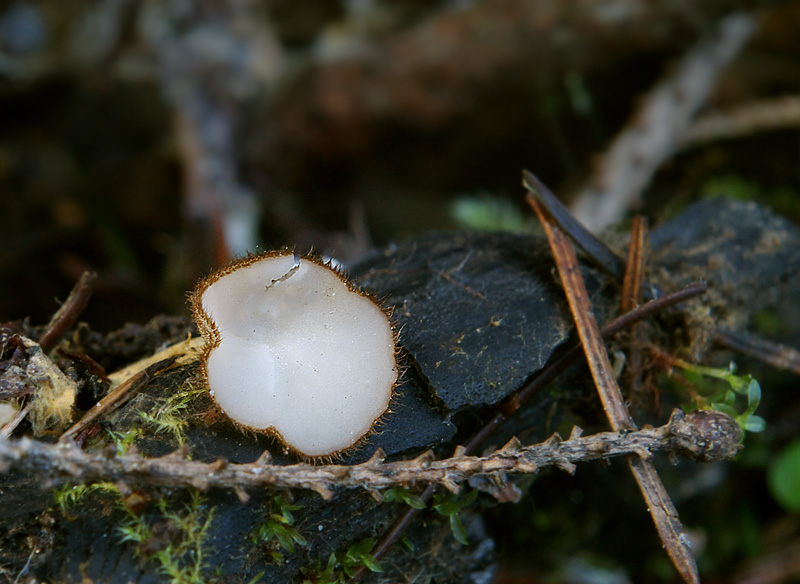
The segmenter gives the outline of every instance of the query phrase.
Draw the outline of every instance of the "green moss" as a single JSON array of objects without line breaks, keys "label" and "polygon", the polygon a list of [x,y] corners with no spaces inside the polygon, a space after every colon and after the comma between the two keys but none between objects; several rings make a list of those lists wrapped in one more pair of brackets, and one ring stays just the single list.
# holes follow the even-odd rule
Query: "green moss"
[{"label": "green moss", "polygon": [[74,485],[68,482],[62,487],[54,491],[54,500],[65,516],[69,516],[69,508],[79,503],[83,498],[91,493],[109,493],[115,496],[120,496],[118,488],[113,483],[107,482],[99,482],[91,484],[82,484]]},{"label": "green moss", "polygon": [[271,506],[264,520],[256,529],[251,538],[252,543],[266,544],[269,553],[275,563],[281,563],[285,559],[283,553],[295,553],[295,545],[306,546],[307,542],[294,525],[294,516],[292,512],[301,509],[301,506],[290,504],[279,495],[272,498]]},{"label": "green moss", "polygon": [[345,584],[359,569],[364,568],[376,573],[384,572],[382,566],[372,553],[376,543],[374,538],[366,538],[355,543],[339,558],[336,553],[331,553],[324,569],[318,564],[313,570],[306,570],[306,577],[302,584]]},{"label": "green moss", "polygon": [[207,568],[207,560],[204,542],[213,518],[213,509],[206,509],[206,499],[197,491],[192,491],[189,503],[181,509],[176,510],[170,507],[167,501],[161,500],[158,505],[162,517],[176,527],[179,535],[171,540],[167,547],[155,553],[154,558],[160,565],[159,570],[170,578],[174,584],[202,584],[207,581],[203,574]]},{"label": "green moss", "polygon": [[136,439],[142,435],[142,430],[137,427],[133,427],[126,432],[119,432],[107,429],[108,435],[115,444],[117,455],[124,455],[134,443]]},{"label": "green moss", "polygon": [[406,488],[400,487],[392,487],[384,491],[384,501],[389,502],[398,502],[406,504],[415,509],[420,510],[426,508],[425,502],[419,497]]},{"label": "green moss", "polygon": [[182,389],[157,405],[149,411],[139,411],[139,417],[146,423],[154,427],[155,431],[160,434],[171,434],[179,446],[183,446],[186,441],[185,433],[189,423],[187,410],[194,399],[206,390],[194,387],[191,383],[187,383]]},{"label": "green moss", "polygon": [[475,488],[465,493],[463,492],[456,495],[452,493],[434,495],[434,500],[433,509],[439,513],[449,518],[452,533],[457,541],[463,545],[469,544],[465,528],[460,518],[459,514],[462,509],[474,503],[477,498],[478,492]]},{"label": "green moss", "polygon": [[[214,515],[213,510],[207,508],[205,498],[196,490],[191,492],[187,503],[182,505],[163,499],[158,502],[156,513],[144,514],[129,508],[125,503],[125,499],[115,484],[104,482],[87,485],[66,485],[55,492],[55,502],[66,516],[70,507],[80,504],[91,493],[111,496],[115,504],[125,515],[117,530],[122,542],[132,542],[136,547],[136,554],[144,560],[157,562],[159,572],[167,576],[173,584],[202,584],[208,580],[204,575],[208,568],[205,540]],[[167,545],[154,552],[145,551],[156,538],[152,528],[157,522],[172,534]]]}]

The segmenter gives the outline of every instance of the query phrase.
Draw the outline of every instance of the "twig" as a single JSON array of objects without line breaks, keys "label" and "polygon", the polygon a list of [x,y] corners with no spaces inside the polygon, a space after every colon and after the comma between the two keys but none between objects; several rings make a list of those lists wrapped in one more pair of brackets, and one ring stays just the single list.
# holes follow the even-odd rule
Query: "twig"
[{"label": "twig", "polygon": [[[596,386],[605,412],[613,429],[620,432],[635,430],[635,425],[625,405],[623,397],[613,375],[611,365],[594,316],[575,252],[569,240],[551,221],[534,197],[528,197],[528,201],[534,209],[543,225],[556,261],[557,266],[587,359]],[[700,582],[695,559],[691,549],[690,542],[682,527],[676,511],[651,462],[641,457],[631,457],[627,460],[636,479],[666,550],[678,571],[687,583],[696,584]]]},{"label": "twig", "polygon": [[[408,486],[423,483],[439,484],[451,490],[458,490],[458,483],[474,476],[491,476],[505,474],[531,474],[549,465],[574,473],[576,463],[631,454],[648,459],[653,451],[660,450],[697,459],[728,457],[738,452],[738,426],[730,417],[718,412],[697,412],[718,416],[717,434],[698,441],[700,426],[708,426],[708,421],[694,414],[685,415],[677,409],[665,426],[624,433],[607,432],[581,437],[581,429],[575,428],[568,440],[563,440],[556,434],[541,444],[523,446],[516,438],[489,456],[476,457],[459,454],[444,460],[434,460],[430,451],[412,460],[384,463],[380,449],[369,461],[359,465],[318,465],[303,463],[285,466],[271,464],[268,451],[253,463],[235,464],[220,460],[210,463],[187,460],[187,449],[181,449],[161,458],[146,458],[134,452],[115,457],[110,450],[89,454],[71,441],[48,444],[26,438],[12,441],[0,439],[0,473],[14,469],[53,479],[66,479],[84,483],[100,481],[121,481],[133,484],[205,489],[213,487],[235,488],[297,488],[314,490],[328,500],[336,488],[364,488],[374,493],[382,489],[398,485]],[[728,444],[725,451],[720,450],[720,443]]]},{"label": "twig", "polygon": [[[581,344],[576,344],[554,361],[547,365],[502,404],[495,415],[464,447],[464,454],[471,454],[515,412],[569,366],[577,360],[581,351]],[[681,290],[644,304],[606,324],[601,331],[604,337],[612,336],[626,327],[643,319],[705,292],[707,288],[705,283],[700,282],[691,285]],[[378,559],[392,546],[420,511],[410,507],[379,543],[372,554]],[[432,497],[437,486],[432,484],[419,496],[425,503]],[[366,569],[359,568],[350,582],[358,582],[366,573]]]},{"label": "twig", "polygon": [[[518,392],[508,398],[494,418],[480,430],[466,446],[468,452],[474,452],[509,416],[515,412],[568,367],[577,360],[582,351],[581,344],[575,344],[562,355],[546,366],[528,382],[522,386]],[[658,313],[668,308],[704,293],[707,289],[706,283],[698,282],[683,289],[637,307],[633,310],[618,317],[604,326],[600,332],[604,338],[611,337],[627,327],[647,317]]]},{"label": "twig", "polygon": [[97,278],[97,273],[87,271],[82,274],[79,280],[74,286],[67,299],[51,319],[44,334],[40,338],[39,344],[45,354],[49,353],[58,343],[66,332],[76,323],[78,318],[85,308],[93,291],[93,285]]},{"label": "twig", "polygon": [[540,205],[546,213],[598,267],[620,282],[623,280],[626,266],[624,261],[617,256],[608,246],[592,234],[561,202],[555,194],[531,172],[523,169],[523,185],[528,191],[528,195],[536,198]]},{"label": "twig", "polygon": [[552,223],[550,218],[542,209],[534,197],[529,196],[527,200],[533,208],[544,228],[550,244],[582,345],[604,409],[613,430],[618,431],[629,431],[637,429],[625,405],[622,395],[617,386],[603,341],[591,307],[588,293],[581,275],[577,257],[568,239],[559,228]]},{"label": "twig", "polygon": [[[642,299],[645,282],[645,273],[648,237],[648,228],[647,221],[644,217],[637,215],[633,220],[628,256],[622,290],[621,309],[623,313],[627,312],[638,306]],[[644,384],[642,376],[643,366],[643,356],[640,348],[641,326],[633,325],[628,334],[626,350],[626,364],[624,372],[624,384],[627,390],[629,399],[633,400],[635,396],[641,395]]]},{"label": "twig", "polygon": [[742,105],[727,111],[711,114],[700,117],[688,127],[680,139],[679,147],[688,148],[716,140],[738,138],[758,133],[775,130],[800,127],[800,96],[794,95],[762,100],[753,103]]},{"label": "twig", "polygon": [[731,331],[717,328],[713,332],[713,339],[718,344],[778,368],[800,375],[800,351],[787,346],[760,338],[752,334],[736,331]]},{"label": "twig", "polygon": [[[577,360],[581,351],[581,344],[576,344],[554,361],[548,364],[503,403],[495,415],[467,444],[464,449],[464,454],[471,454],[514,413],[569,366]],[[615,319],[603,327],[602,332],[603,337],[612,336],[628,326],[658,312],[704,293],[708,287],[702,282],[693,284],[681,290],[649,302]],[[420,511],[410,507],[377,545],[373,554],[378,560],[391,547]],[[425,503],[432,497],[436,489],[436,485],[429,485],[420,497]],[[366,569],[359,568],[350,582],[358,582],[366,573]]]},{"label": "twig", "polygon": [[25,418],[32,407],[33,401],[29,400],[21,409],[17,411],[13,418],[0,428],[0,439],[7,439],[13,432],[21,422]]},{"label": "twig", "polygon": [[119,385],[148,367],[171,357],[175,357],[174,365],[185,365],[195,361],[199,358],[204,342],[201,336],[196,336],[173,344],[154,354],[133,363],[108,375],[108,377],[111,382],[111,391]]},{"label": "twig", "polygon": [[76,423],[62,434],[58,441],[62,442],[71,440],[97,420],[115,410],[140,392],[154,377],[167,368],[176,360],[178,356],[173,356],[153,364],[127,379],[104,397]]},{"label": "twig", "polygon": [[[209,269],[210,264],[221,265],[254,249],[258,238],[258,221],[261,211],[260,200],[241,178],[236,127],[244,97],[257,89],[264,90],[280,80],[286,70],[283,52],[269,26],[256,16],[257,10],[252,3],[222,0],[210,11],[196,5],[184,11],[173,11],[167,5],[142,3],[138,32],[145,43],[150,47],[160,74],[162,92],[173,109],[176,138],[184,175],[185,193],[183,210],[186,222],[187,256],[184,277],[190,281]],[[203,37],[204,42],[192,41]]]},{"label": "twig", "polygon": [[644,100],[642,107],[625,129],[620,133],[606,153],[595,175],[577,196],[572,206],[574,215],[593,232],[597,232],[620,219],[639,199],[643,190],[659,166],[674,152],[692,117],[706,100],[721,72],[745,44],[755,29],[754,18],[744,13],[734,13],[722,19],[713,38],[706,39],[688,52],[673,73],[657,85]]},{"label": "twig", "polygon": [[646,219],[641,216],[636,216],[632,224],[631,239],[622,290],[621,310],[624,314],[640,304],[642,296],[642,286],[645,280],[644,273],[646,263],[647,239],[648,228]]}]

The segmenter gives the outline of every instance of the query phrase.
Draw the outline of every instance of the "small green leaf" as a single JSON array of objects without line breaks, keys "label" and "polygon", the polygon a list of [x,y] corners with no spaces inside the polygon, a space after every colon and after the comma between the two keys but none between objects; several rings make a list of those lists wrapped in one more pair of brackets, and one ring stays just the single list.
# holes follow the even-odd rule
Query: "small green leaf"
[{"label": "small green leaf", "polygon": [[746,431],[757,433],[761,432],[765,429],[766,425],[766,421],[762,417],[755,415],[750,415],[744,420],[743,427]]},{"label": "small green leaf", "polygon": [[454,499],[445,498],[445,499],[438,503],[434,505],[434,510],[435,510],[442,515],[449,516],[457,513],[459,509],[456,504]]},{"label": "small green leaf", "polygon": [[375,538],[367,538],[354,544],[348,549],[345,559],[342,563],[343,568],[348,577],[352,577],[359,567],[363,566],[374,572],[382,572],[383,570],[379,562],[371,553],[375,545]]},{"label": "small green leaf", "polygon": [[335,569],[338,562],[335,553],[331,551],[327,564],[326,568],[323,574],[332,577]]},{"label": "small green leaf", "polygon": [[284,562],[285,558],[281,552],[277,550],[272,550],[269,554],[271,559],[273,563],[277,564],[281,564]]},{"label": "small green leaf", "polygon": [[347,552],[347,556],[353,559],[358,559],[362,556],[371,552],[375,544],[375,538],[366,538],[352,545]]},{"label": "small green leaf", "polygon": [[760,401],[761,397],[761,390],[760,385],[757,380],[751,379],[750,383],[748,387],[748,404],[752,407],[754,403],[757,406]]},{"label": "small green leaf", "polygon": [[466,507],[472,504],[477,500],[478,494],[478,489],[472,489],[460,500],[459,504],[460,508]]},{"label": "small green leaf", "polygon": [[401,544],[405,547],[410,551],[414,551],[415,547],[413,543],[410,539],[407,534],[404,534],[401,538],[400,540]]},{"label": "small green leaf", "polygon": [[800,440],[796,440],[780,451],[770,464],[767,475],[768,485],[773,496],[784,508],[791,512],[800,512]]},{"label": "small green leaf", "polygon": [[450,515],[450,522],[451,530],[456,540],[463,545],[469,545],[469,543],[466,532],[465,528],[458,514],[455,513]]},{"label": "small green leaf", "polygon": [[426,508],[426,505],[420,497],[412,493],[407,489],[399,487],[393,487],[385,491],[384,496],[385,501],[390,502],[401,502],[406,504],[415,509],[422,509]]},{"label": "small green leaf", "polygon": [[468,545],[468,541],[464,527],[458,515],[459,511],[475,502],[479,493],[475,488],[460,496],[451,494],[445,495],[440,495],[435,498],[436,504],[432,507],[439,513],[449,517],[452,531],[456,540],[463,545]]},{"label": "small green leaf", "polygon": [[290,534],[283,530],[275,529],[275,534],[281,547],[286,551],[290,553],[294,553],[295,549],[294,545],[294,541]]},{"label": "small green leaf", "polygon": [[382,566],[380,565],[379,561],[370,554],[366,554],[362,556],[361,560],[364,566],[368,568],[371,572],[379,573],[383,572]]},{"label": "small green leaf", "polygon": [[734,407],[728,404],[724,403],[715,403],[711,405],[713,410],[722,412],[727,414],[734,418],[738,417],[738,413]]}]

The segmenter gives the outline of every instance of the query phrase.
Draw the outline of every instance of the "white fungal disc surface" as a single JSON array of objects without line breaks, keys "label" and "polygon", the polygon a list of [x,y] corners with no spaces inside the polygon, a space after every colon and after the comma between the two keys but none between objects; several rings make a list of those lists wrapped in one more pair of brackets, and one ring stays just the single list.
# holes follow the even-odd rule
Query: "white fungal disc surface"
[{"label": "white fungal disc surface", "polygon": [[334,454],[353,445],[369,431],[388,406],[397,373],[393,332],[388,317],[372,300],[350,289],[342,277],[330,268],[308,259],[296,260],[291,251],[281,254],[247,258],[201,282],[193,298],[195,317],[207,343],[204,369],[211,394],[218,405],[234,422],[254,430],[274,432],[293,450],[310,457]]}]

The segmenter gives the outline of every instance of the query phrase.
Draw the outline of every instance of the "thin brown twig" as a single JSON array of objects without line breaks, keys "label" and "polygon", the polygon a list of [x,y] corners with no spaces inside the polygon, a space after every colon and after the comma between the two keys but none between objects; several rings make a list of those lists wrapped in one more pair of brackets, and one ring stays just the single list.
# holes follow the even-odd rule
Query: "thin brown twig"
[{"label": "thin brown twig", "polygon": [[[644,286],[646,281],[645,276],[648,235],[647,219],[638,215],[633,220],[628,256],[622,290],[621,309],[624,314],[639,305],[642,300]],[[628,392],[629,398],[641,395],[644,383],[642,378],[643,366],[643,356],[640,348],[641,326],[633,325],[628,334],[626,350],[626,364],[624,372],[624,384]]]},{"label": "thin brown twig", "polygon": [[531,196],[535,196],[547,213],[555,222],[591,260],[598,267],[620,282],[623,280],[626,266],[622,259],[617,256],[609,247],[594,235],[580,222],[573,215],[570,211],[546,185],[539,180],[537,176],[527,170],[523,170],[523,185]]},{"label": "thin brown twig", "polygon": [[45,354],[49,353],[58,343],[66,332],[76,323],[78,318],[85,308],[92,294],[94,284],[97,278],[97,273],[85,271],[71,291],[67,299],[51,319],[44,334],[40,337],[39,344]]},{"label": "thin brown twig", "polygon": [[[547,365],[501,405],[501,411],[470,440],[466,447],[468,452],[474,452],[504,421],[579,358],[583,348],[577,342],[558,358]],[[641,320],[704,293],[708,289],[705,283],[699,282],[640,306],[620,316],[608,323],[600,331],[604,338],[610,337]]]},{"label": "thin brown twig", "polygon": [[614,378],[610,361],[591,307],[588,292],[580,272],[579,264],[574,249],[565,235],[552,221],[534,197],[528,195],[527,200],[534,210],[543,226],[551,247],[562,283],[591,372],[597,386],[602,405],[613,431],[628,431],[636,429]]},{"label": "thin brown twig", "polygon": [[21,409],[19,409],[12,419],[7,422],[0,430],[0,439],[7,439],[27,415],[32,407],[33,401],[29,400]]},{"label": "thin brown twig", "polygon": [[[85,483],[107,481],[173,487],[206,489],[216,487],[236,489],[259,488],[298,488],[314,490],[328,500],[336,488],[364,488],[380,498],[380,490],[397,485],[410,486],[422,483],[438,484],[457,492],[459,483],[471,477],[535,473],[546,466],[555,466],[574,473],[576,463],[633,454],[637,457],[649,458],[652,452],[659,450],[693,459],[728,458],[738,451],[738,424],[725,414],[713,412],[722,430],[710,438],[697,441],[700,426],[708,424],[703,416],[675,411],[668,423],[660,427],[624,433],[605,432],[583,437],[577,427],[566,441],[556,434],[542,443],[524,447],[516,438],[489,456],[477,457],[460,454],[444,460],[434,460],[430,450],[415,459],[386,463],[380,450],[367,462],[357,465],[320,465],[300,463],[287,466],[272,464],[268,451],[253,463],[235,464],[223,460],[207,463],[187,459],[188,449],[182,448],[160,458],[146,458],[133,451],[117,457],[107,450],[90,454],[71,441],[49,444],[27,438],[16,440],[0,440],[0,473],[15,469],[52,479],[65,479]],[[725,450],[720,450],[720,443],[728,444]]]},{"label": "thin brown twig", "polygon": [[800,351],[788,346],[763,339],[755,335],[738,331],[733,331],[717,328],[712,332],[714,341],[718,344],[775,367],[789,371],[800,376]]},{"label": "thin brown twig", "polygon": [[76,423],[64,432],[59,439],[59,443],[72,440],[91,425],[103,416],[107,415],[121,406],[142,390],[154,377],[167,368],[176,360],[178,356],[172,356],[149,366],[128,378],[104,397]]},{"label": "thin brown twig", "polygon": [[[611,365],[594,316],[575,252],[569,240],[552,221],[533,196],[528,196],[528,201],[541,221],[550,244],[569,304],[604,410],[612,428],[617,431],[633,431],[636,427],[626,407],[620,390],[613,375]],[[676,568],[686,582],[692,584],[699,584],[699,574],[688,536],[686,535],[673,504],[652,463],[644,458],[629,456],[628,462],[639,486],[663,543]]]},{"label": "thin brown twig", "polygon": [[[541,370],[500,406],[500,410],[464,447],[464,454],[471,454],[515,412],[569,366],[577,360],[581,352],[581,344],[576,344]],[[703,293],[707,290],[707,284],[700,282],[637,307],[633,310],[618,317],[604,326],[601,332],[604,337],[612,336],[630,325]],[[395,543],[420,511],[409,507],[373,551],[373,556],[379,559]],[[429,485],[419,497],[426,503],[435,493],[436,485]],[[350,580],[357,583],[366,573],[366,568],[359,568]]]},{"label": "thin brown twig", "polygon": [[646,263],[647,240],[648,228],[647,221],[644,217],[637,215],[632,222],[631,239],[623,282],[621,308],[623,313],[630,311],[640,304],[642,297],[642,289],[645,279],[644,274]]}]

